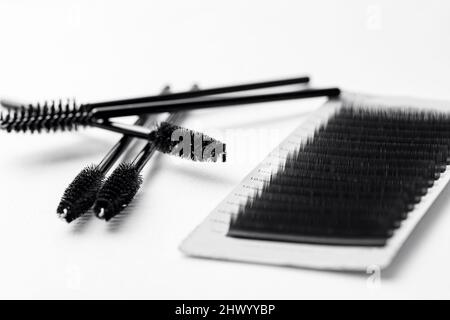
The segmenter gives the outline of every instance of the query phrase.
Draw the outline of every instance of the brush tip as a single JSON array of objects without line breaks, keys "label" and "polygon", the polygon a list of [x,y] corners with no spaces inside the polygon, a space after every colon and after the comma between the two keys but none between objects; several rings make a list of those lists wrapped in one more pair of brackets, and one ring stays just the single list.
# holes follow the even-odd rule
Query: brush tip
[{"label": "brush tip", "polygon": [[94,211],[97,217],[106,221],[108,221],[121,212],[131,202],[138,191],[142,183],[142,179],[136,167],[132,164],[127,163],[123,163],[119,165],[107,179],[98,193],[96,201],[94,205]]},{"label": "brush tip", "polygon": [[52,101],[41,104],[22,106],[15,108],[11,108],[0,117],[0,128],[8,132],[40,132],[60,131],[76,129],[80,126],[85,126],[89,124],[92,118],[90,114],[83,105],[79,106],[74,102],[69,101],[66,103]]},{"label": "brush tip", "polygon": [[85,213],[91,208],[95,201],[97,193],[103,183],[104,175],[94,164],[83,169],[75,178],[65,191],[57,208],[57,213],[59,217],[69,223],[76,219]]},{"label": "brush tip", "polygon": [[152,132],[149,139],[154,143],[157,150],[161,152],[194,161],[200,161],[204,162],[211,161],[216,161],[220,160],[225,162],[226,156],[226,151],[225,144],[215,139],[201,133],[166,122],[162,122],[155,131]]}]

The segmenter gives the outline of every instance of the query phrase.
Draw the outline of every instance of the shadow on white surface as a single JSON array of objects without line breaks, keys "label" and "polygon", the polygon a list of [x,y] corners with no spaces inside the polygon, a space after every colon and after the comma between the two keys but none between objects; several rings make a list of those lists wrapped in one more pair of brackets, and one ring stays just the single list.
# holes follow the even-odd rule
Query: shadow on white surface
[{"label": "shadow on white surface", "polygon": [[52,165],[89,158],[93,156],[98,156],[100,161],[104,150],[107,150],[109,144],[112,144],[104,139],[88,136],[90,137],[83,137],[72,142],[68,145],[60,146],[62,145],[45,147],[39,152],[34,151],[28,156],[15,159],[18,165],[30,167],[41,167],[44,165]]},{"label": "shadow on white surface", "polygon": [[[241,129],[249,127],[260,127],[269,126],[280,125],[284,122],[289,122],[297,118],[300,120],[306,115],[311,112],[311,109],[306,109],[304,110],[300,110],[297,112],[291,112],[287,114],[279,115],[277,117],[277,112],[274,111],[271,115],[268,115],[263,118],[239,121],[234,120],[232,124],[227,124],[223,126],[219,125],[214,129]],[[258,112],[256,109],[254,112]]]},{"label": "shadow on white surface", "polygon": [[137,194],[133,201],[121,212],[116,216],[106,223],[108,232],[114,233],[119,232],[125,227],[127,221],[129,221],[134,216],[141,206],[140,207],[140,203],[144,197],[143,196],[144,192]]},{"label": "shadow on white surface", "polygon": [[211,170],[203,170],[206,168],[199,167],[195,167],[195,163],[191,166],[179,166],[173,165],[167,168],[178,175],[196,179],[201,180],[208,183],[229,184],[236,184],[236,181],[225,174],[221,172],[220,168],[217,168],[217,175],[211,174]]},{"label": "shadow on white surface", "polygon": [[72,229],[72,233],[76,234],[80,234],[84,233],[88,225],[93,219],[94,215],[93,210],[89,210],[89,211],[80,217],[75,221]]}]

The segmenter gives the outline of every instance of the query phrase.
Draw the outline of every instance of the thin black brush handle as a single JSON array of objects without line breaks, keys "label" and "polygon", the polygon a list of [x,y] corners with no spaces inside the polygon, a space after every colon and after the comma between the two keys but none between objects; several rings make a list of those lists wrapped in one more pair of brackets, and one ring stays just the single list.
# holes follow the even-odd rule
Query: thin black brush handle
[{"label": "thin black brush handle", "polygon": [[109,118],[125,116],[148,114],[167,112],[185,111],[189,110],[231,106],[269,102],[297,99],[311,98],[316,97],[335,97],[340,95],[340,89],[336,88],[327,88],[325,89],[307,89],[289,92],[244,96],[240,97],[218,98],[200,100],[196,101],[178,102],[169,102],[157,104],[150,104],[145,103],[126,106],[116,106],[97,108],[92,109],[92,115],[96,118]]},{"label": "thin black brush handle", "polygon": [[[125,151],[131,143],[137,137],[130,135],[124,135],[110,150],[107,154],[98,165],[97,167],[101,172],[105,173],[109,171],[112,166]],[[136,126],[144,126],[148,125],[149,116],[142,116],[133,124]]]},{"label": "thin black brush handle", "polygon": [[142,171],[146,164],[151,158],[156,150],[156,147],[154,143],[148,142],[150,143],[147,143],[136,157],[132,163],[138,172]]},{"label": "thin black brush handle", "polygon": [[[139,138],[143,139],[148,140],[153,130],[144,126],[137,124],[132,125],[114,122],[107,120],[102,120],[98,121],[92,121],[91,125],[99,128],[118,133],[125,134],[124,138],[128,136],[130,137]],[[181,120],[186,114],[186,112],[174,112],[170,113],[165,122],[176,122]],[[196,84],[192,86],[191,92],[199,91],[198,86]],[[150,141],[149,144],[153,144]]]},{"label": "thin black brush handle", "polygon": [[[122,155],[133,141],[135,137],[128,135],[124,135],[110,150],[107,154],[98,165],[97,167],[101,172],[106,173]],[[136,126],[144,126],[144,127],[148,125],[150,121],[150,117],[147,115],[143,115],[138,118],[134,124]],[[170,87],[166,86],[163,90],[161,94],[162,95],[166,94],[170,91]]]},{"label": "thin black brush handle", "polygon": [[[114,122],[106,121],[95,121],[90,124],[95,127],[96,127],[110,131],[123,134],[127,137],[134,138],[138,138],[146,140],[149,140],[151,134],[153,130],[144,126],[133,124],[126,124]],[[166,122],[172,122],[177,121],[181,117],[180,113],[171,113],[167,118]]]},{"label": "thin black brush handle", "polygon": [[107,121],[93,121],[89,125],[110,131],[133,137],[138,138],[144,139],[148,140],[150,134],[152,130],[148,128],[141,126],[126,124]]},{"label": "thin black brush handle", "polygon": [[229,86],[218,87],[207,89],[167,94],[163,96],[160,95],[110,101],[86,104],[84,106],[89,110],[96,108],[100,108],[112,106],[138,104],[142,103],[159,102],[173,100],[193,98],[211,95],[230,93],[275,87],[297,84],[305,84],[309,82],[310,78],[306,76],[301,77],[291,78],[286,79],[258,82]]},{"label": "thin black brush handle", "polygon": [[[163,95],[158,95],[143,97],[108,101],[83,104],[86,110],[92,110],[93,108],[97,108],[122,105],[127,105],[139,103],[161,102],[164,101],[194,98],[211,95],[230,93],[276,87],[298,84],[307,84],[310,80],[310,76],[299,77],[276,80],[228,86],[218,87],[208,89],[167,94]],[[0,105],[6,108],[19,108],[25,104],[3,99],[0,101]]]}]

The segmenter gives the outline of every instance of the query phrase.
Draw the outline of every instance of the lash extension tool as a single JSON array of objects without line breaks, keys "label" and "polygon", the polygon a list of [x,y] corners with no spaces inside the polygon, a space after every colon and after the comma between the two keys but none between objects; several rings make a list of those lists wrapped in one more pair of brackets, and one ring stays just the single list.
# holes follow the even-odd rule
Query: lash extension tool
[{"label": "lash extension tool", "polygon": [[[148,142],[131,162],[125,162],[120,164],[107,179],[98,193],[94,208],[94,212],[98,218],[107,221],[119,214],[131,202],[138,191],[143,181],[141,173],[145,166],[155,153],[156,149],[154,142]],[[172,113],[165,119],[165,123],[178,123],[186,116],[186,112]],[[195,92],[199,90],[197,85],[194,85],[191,90]]]},{"label": "lash extension tool", "polygon": [[[97,194],[103,183],[106,174],[122,155],[126,151],[128,147],[136,138],[128,135],[124,135],[109,151],[99,164],[95,165],[91,165],[84,168],[75,178],[66,189],[57,208],[57,213],[59,217],[65,220],[69,223],[86,213],[92,206],[96,199]],[[148,116],[141,116],[136,120],[135,125],[140,126],[148,126],[153,120]],[[171,88],[167,86],[162,90],[161,95],[168,94]]]},{"label": "lash extension tool", "polygon": [[45,106],[36,110],[34,108],[30,109],[23,109],[19,112],[8,113],[7,115],[0,118],[1,128],[9,132],[14,131],[21,132],[31,131],[31,132],[44,130],[51,131],[76,129],[80,126],[85,126],[89,125],[145,139],[148,139],[149,130],[135,126],[111,122],[109,118],[114,117],[168,112],[185,111],[189,110],[250,104],[297,99],[302,99],[316,97],[337,97],[340,93],[339,88],[327,88],[325,89],[308,89],[288,92],[225,98],[207,98],[199,100],[176,102],[172,101],[168,102],[149,104],[139,104],[127,106],[116,106],[95,108],[89,111],[77,106],[63,108],[59,105],[56,109],[53,104],[51,107]]}]

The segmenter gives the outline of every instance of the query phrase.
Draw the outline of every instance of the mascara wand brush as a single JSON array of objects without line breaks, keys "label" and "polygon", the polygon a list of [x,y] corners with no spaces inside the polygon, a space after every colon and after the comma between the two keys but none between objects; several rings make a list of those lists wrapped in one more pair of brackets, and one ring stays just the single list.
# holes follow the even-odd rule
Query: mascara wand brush
[{"label": "mascara wand brush", "polygon": [[[7,114],[0,114],[0,128],[9,132],[13,131],[24,132],[30,131],[32,133],[44,130],[48,131],[67,130],[77,129],[80,125],[84,126],[88,125],[129,136],[151,141],[153,139],[162,137],[160,134],[156,135],[152,129],[146,128],[138,124],[127,124],[112,122],[106,119],[92,119],[87,113],[76,108],[71,108],[68,106],[64,109],[59,106],[56,112],[53,103],[51,109],[46,105],[43,107],[38,106],[36,108],[32,106],[13,111],[9,110]],[[175,127],[171,128],[169,124],[160,128],[168,132],[180,129]]]},{"label": "mascara wand brush", "polygon": [[[94,205],[94,212],[98,218],[108,221],[122,211],[133,199],[142,184],[143,179],[140,173],[151,158],[156,150],[156,146],[152,141],[146,144],[133,161],[121,163],[107,179],[97,194],[97,199]],[[182,117],[186,113],[171,113],[165,121],[170,122],[180,121]],[[192,93],[198,90],[198,86],[194,85],[191,90]]]},{"label": "mascara wand brush", "polygon": [[[94,206],[94,212],[98,218],[108,221],[121,212],[131,202],[141,186],[143,179],[140,173],[156,151],[162,147],[158,148],[156,143],[149,141],[138,154],[133,161],[120,164],[107,179],[97,195],[97,200]],[[175,126],[168,123],[179,123],[186,113],[171,113],[166,120],[161,126],[168,126],[169,131]],[[167,134],[160,134],[162,142],[158,143],[170,147],[171,145],[167,138],[171,136]],[[188,157],[194,160],[200,160],[191,153]],[[191,135],[197,133],[191,132],[185,132]],[[222,154],[218,153],[214,156],[218,157]],[[225,153],[225,147],[223,144],[222,149]],[[166,153],[170,153],[170,150],[166,150]],[[195,85],[192,90],[196,90]],[[208,136],[206,140],[210,139]],[[165,130],[161,130],[163,133]]]},{"label": "mascara wand brush", "polygon": [[[97,217],[108,221],[122,211],[131,202],[138,191],[143,181],[143,179],[140,173],[158,148],[154,142],[148,142],[132,162],[125,162],[120,164],[107,179],[98,193],[94,207],[94,211]],[[165,123],[173,122],[176,118],[176,114],[170,114]]]},{"label": "mascara wand brush", "polygon": [[[122,138],[120,142],[114,146],[108,154],[100,164],[96,166],[89,166],[82,171],[69,186],[66,190],[57,209],[57,213],[68,222],[70,222],[82,215],[94,204],[99,189],[100,189],[105,178],[105,174],[123,153],[133,138],[127,135]],[[177,156],[181,156],[177,152],[177,147],[180,142],[172,140],[172,136],[176,132],[186,135],[197,135],[198,133],[192,131],[163,121],[155,130],[145,129],[149,131],[147,139],[151,141],[152,148],[161,152]],[[224,150],[225,145],[209,137],[201,135],[203,139],[210,142]],[[193,160],[200,160],[194,154],[189,157]],[[138,127],[144,130],[140,123],[138,123]],[[142,124],[147,126],[147,120]]]},{"label": "mascara wand brush", "polygon": [[[45,131],[69,130],[76,129],[80,126],[86,126],[88,125],[100,127],[107,130],[118,131],[109,127],[107,121],[101,120],[95,121],[90,113],[95,108],[97,109],[105,107],[118,106],[128,106],[139,103],[150,103],[195,98],[204,96],[253,90],[299,84],[308,84],[310,80],[308,76],[298,77],[278,80],[259,82],[212,88],[203,90],[189,91],[163,95],[159,95],[128,99],[78,105],[73,101],[68,100],[65,104],[60,99],[58,104],[53,101],[35,105],[30,104],[24,105],[8,100],[0,100],[0,104],[4,106],[8,111],[6,114],[1,114],[0,119],[1,129],[8,131],[23,132],[30,131],[31,133]],[[129,129],[127,134],[132,134]]]},{"label": "mascara wand brush", "polygon": [[[98,190],[100,189],[107,173],[117,160],[118,160],[135,138],[125,135],[116,143],[98,165],[91,165],[86,167],[80,172],[66,189],[57,208],[57,213],[59,217],[65,220],[69,223],[86,213],[91,208],[95,201]],[[151,121],[149,117],[145,116],[141,116],[136,120],[135,125],[142,126],[148,125]],[[163,89],[161,95],[166,94],[171,90],[168,86]]]},{"label": "mascara wand brush", "polygon": [[0,120],[0,127],[9,132],[14,131],[18,132],[35,131],[39,132],[43,130],[50,131],[77,129],[80,126],[94,126],[109,130],[131,135],[146,139],[146,134],[142,133],[138,126],[123,128],[120,124],[110,123],[109,118],[116,117],[157,113],[166,112],[175,112],[217,107],[222,107],[297,99],[301,99],[317,97],[338,97],[341,91],[337,88],[326,88],[324,89],[307,89],[288,92],[220,98],[210,97],[202,99],[183,101],[168,101],[156,103],[150,103],[127,105],[99,107],[89,110],[82,106],[67,106],[63,107],[52,104],[50,108],[46,105],[42,108],[25,108],[18,112],[9,113],[5,116],[1,115]]},{"label": "mascara wand brush", "polygon": [[148,160],[152,157],[156,149],[153,143],[147,143],[145,147],[132,163],[125,162],[120,164],[107,179],[98,193],[96,201],[94,205],[94,212],[98,218],[108,221],[122,211],[131,202],[138,191],[143,181],[143,179],[140,173]]}]

